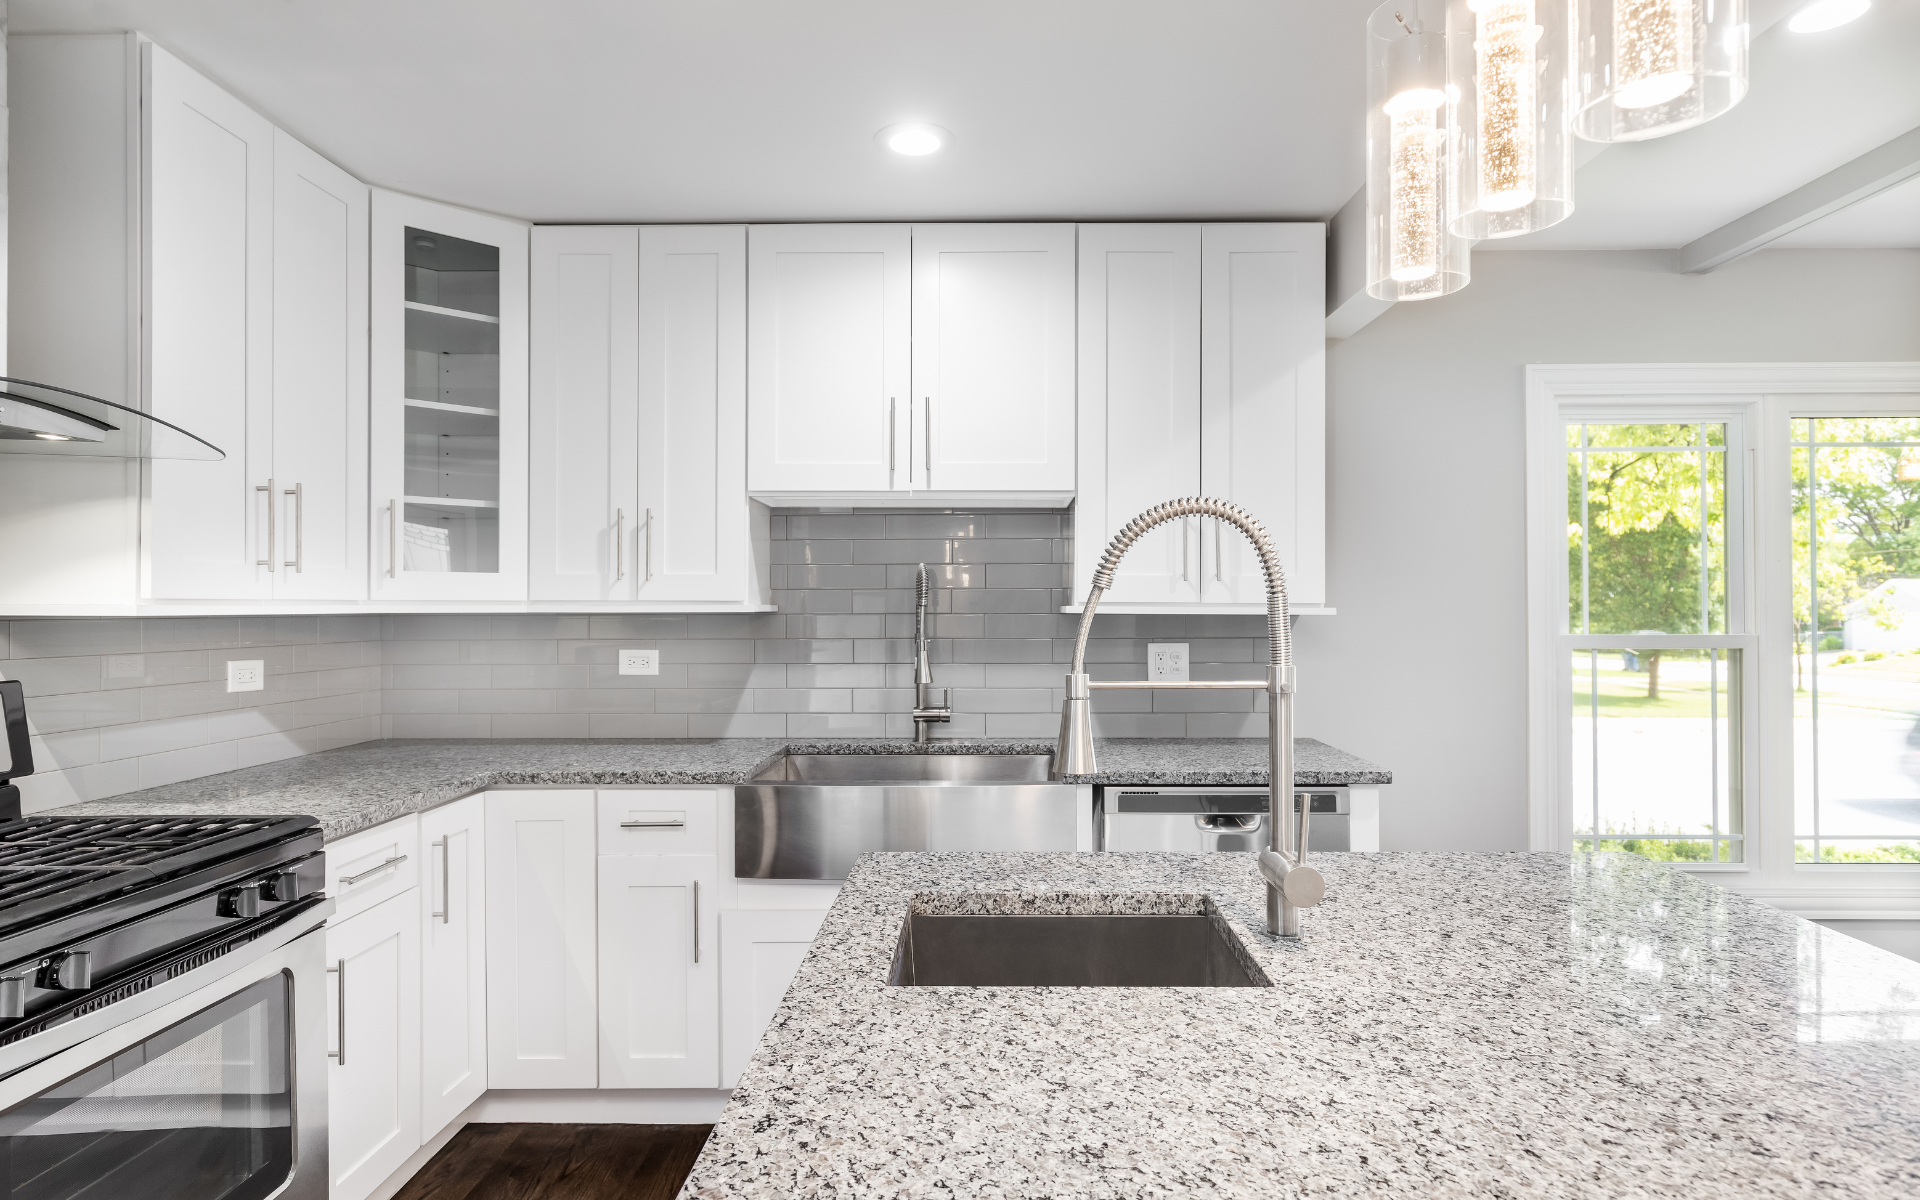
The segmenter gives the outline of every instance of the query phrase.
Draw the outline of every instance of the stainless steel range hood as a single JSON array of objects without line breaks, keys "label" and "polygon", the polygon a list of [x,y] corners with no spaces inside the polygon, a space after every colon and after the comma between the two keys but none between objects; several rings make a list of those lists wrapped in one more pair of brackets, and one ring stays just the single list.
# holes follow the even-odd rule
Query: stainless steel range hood
[{"label": "stainless steel range hood", "polygon": [[0,453],[41,451],[93,457],[218,461],[226,458],[223,451],[200,437],[156,417],[116,403],[65,388],[0,375]]}]

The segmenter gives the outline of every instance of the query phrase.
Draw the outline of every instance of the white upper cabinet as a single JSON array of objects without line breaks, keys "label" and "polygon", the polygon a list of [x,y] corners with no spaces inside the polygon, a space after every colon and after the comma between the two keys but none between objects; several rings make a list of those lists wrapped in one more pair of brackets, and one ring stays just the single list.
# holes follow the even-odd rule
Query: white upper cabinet
[{"label": "white upper cabinet", "polygon": [[533,600],[576,601],[632,600],[634,593],[633,533],[639,525],[636,443],[639,230],[632,227],[558,226],[532,230],[529,431],[529,593]]},{"label": "white upper cabinet", "polygon": [[[1324,227],[1317,224],[1250,223],[1209,225],[1084,225],[1080,227],[1080,474],[1076,503],[1073,606],[1085,603],[1094,567],[1116,531],[1140,512],[1167,500],[1201,494],[1232,500],[1261,522],[1278,547],[1294,608],[1309,609],[1325,605]],[[1264,586],[1257,558],[1241,534],[1209,519],[1189,518],[1164,524],[1140,540],[1125,558],[1101,611],[1264,611]]]},{"label": "white upper cabinet", "polygon": [[220,447],[227,457],[218,462],[155,460],[147,464],[144,594],[159,599],[271,599],[280,539],[269,534],[278,499],[273,468],[274,129],[270,122],[150,42],[143,47],[146,298],[145,388],[150,412]]},{"label": "white upper cabinet", "polygon": [[914,443],[906,478],[915,491],[1051,493],[1027,498],[1038,503],[1065,504],[1073,492],[1075,453],[1075,235],[1071,224],[914,225],[913,230],[913,327]]},{"label": "white upper cabinet", "polygon": [[904,225],[793,225],[752,227],[749,232],[748,483],[755,495],[905,493],[910,449],[911,229]]},{"label": "white upper cabinet", "polygon": [[527,374],[528,226],[517,222],[385,191],[374,191],[371,228],[371,394],[372,596],[385,600],[525,600],[527,596]]},{"label": "white upper cabinet", "polygon": [[272,414],[274,533],[271,573],[276,599],[352,601],[367,596],[367,421],[368,187],[278,130],[274,137]]},{"label": "white upper cabinet", "polygon": [[[1079,487],[1076,501],[1073,604],[1085,603],[1094,567],[1115,531],[1153,504],[1198,493],[1200,483],[1201,239],[1199,226],[1167,224],[1104,224],[1079,227]],[[1197,604],[1200,599],[1196,520],[1188,519],[1164,524],[1141,538],[1127,554],[1103,603]]]},{"label": "white upper cabinet", "polygon": [[753,564],[765,560],[766,510],[746,498],[746,442],[747,232],[743,226],[642,227],[639,238],[638,467],[640,519],[635,548],[637,598],[643,602],[759,602],[766,599]]},{"label": "white upper cabinet", "polygon": [[904,504],[1065,505],[1074,487],[1074,234],[1071,225],[757,225],[749,231],[748,490],[769,503],[805,504],[836,500]]},{"label": "white upper cabinet", "polygon": [[533,231],[530,432],[530,598],[535,601],[616,601],[627,609],[764,603],[765,509],[747,499],[745,486],[746,230],[739,226],[649,227],[539,227]]},{"label": "white upper cabinet", "polygon": [[[1272,537],[1282,562],[1292,606],[1325,605],[1325,444],[1324,231],[1318,224],[1216,224],[1202,227],[1201,492],[1230,499],[1253,514]],[[1258,558],[1244,536],[1209,520],[1200,558],[1203,595],[1208,602],[1264,605],[1264,580]]]}]

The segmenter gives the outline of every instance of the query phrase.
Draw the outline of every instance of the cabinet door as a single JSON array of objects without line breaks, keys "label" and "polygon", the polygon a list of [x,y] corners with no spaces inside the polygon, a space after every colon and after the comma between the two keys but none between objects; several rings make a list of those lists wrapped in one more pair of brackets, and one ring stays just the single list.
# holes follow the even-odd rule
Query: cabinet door
[{"label": "cabinet door", "polygon": [[367,350],[368,188],[285,133],[274,132],[272,421],[277,547],[270,566],[276,599],[359,600],[367,595]]},{"label": "cabinet door", "polygon": [[599,858],[601,1087],[713,1088],[719,1084],[719,968],[715,910],[717,863],[715,856],[618,855]]},{"label": "cabinet door", "polygon": [[906,479],[916,491],[1073,491],[1075,452],[1075,230],[1071,224],[944,224],[913,227],[913,444]]},{"label": "cabinet door", "polygon": [[906,489],[910,393],[910,227],[903,225],[822,225],[753,226],[749,231],[748,484],[753,493],[883,493]]},{"label": "cabinet door", "polygon": [[517,222],[376,189],[371,215],[370,466],[373,527],[372,595],[383,600],[525,600],[527,593],[527,380],[528,226]]},{"label": "cabinet door", "polygon": [[597,1083],[594,798],[593,790],[488,792],[485,835],[488,1081],[489,1088],[592,1088]]},{"label": "cabinet door", "polygon": [[144,48],[145,125],[146,367],[148,411],[217,445],[227,455],[222,462],[155,460],[146,463],[145,594],[156,599],[266,599],[272,594],[272,576],[265,565],[281,555],[285,541],[269,535],[272,477],[273,129],[268,121],[153,44]]},{"label": "cabinet door", "polygon": [[720,914],[722,986],[721,1009],[722,1033],[721,1087],[735,1086],[799,968],[827,913],[820,911],[791,911],[731,910]]},{"label": "cabinet door", "polygon": [[422,878],[421,995],[421,1141],[429,1141],[487,1089],[484,851],[485,797],[474,796],[420,815],[421,843],[426,857]]},{"label": "cabinet door", "polygon": [[[1259,519],[1276,544],[1286,577],[1291,604],[1325,604],[1324,226],[1316,224],[1249,224],[1206,225],[1202,231],[1202,488],[1206,494],[1232,500]],[[1253,547],[1238,532],[1209,521],[1201,541],[1204,598],[1207,602],[1264,604],[1264,579]]]},{"label": "cabinet door", "polygon": [[640,231],[632,227],[552,226],[532,231],[529,519],[529,595],[534,601],[632,600],[640,571],[632,552],[641,517],[636,501],[635,408],[639,322],[637,314]]},{"label": "cabinet door", "polygon": [[629,526],[640,600],[740,602],[748,599],[751,548],[743,446],[746,436],[746,229],[740,226],[647,227],[639,231],[639,521]]},{"label": "cabinet door", "polygon": [[[1197,494],[1200,482],[1200,229],[1197,225],[1115,224],[1079,226],[1079,485],[1075,508],[1074,603],[1085,602],[1094,568],[1110,539],[1125,523],[1156,503]],[[1119,602],[1197,603],[1200,599],[1197,519],[1169,522],[1141,538],[1122,560],[1114,586],[1103,599]]]},{"label": "cabinet door", "polygon": [[413,888],[325,931],[329,964],[328,1137],[332,1200],[360,1200],[391,1175],[420,1146],[419,1071],[420,1000],[419,891]]}]

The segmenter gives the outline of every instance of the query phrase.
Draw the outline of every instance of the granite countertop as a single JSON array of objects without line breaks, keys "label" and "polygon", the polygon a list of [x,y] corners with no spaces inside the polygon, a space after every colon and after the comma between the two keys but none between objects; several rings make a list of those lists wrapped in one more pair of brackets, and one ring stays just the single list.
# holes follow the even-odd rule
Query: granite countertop
[{"label": "granite countertop", "polygon": [[[681,1197],[1326,1197],[1909,1197],[1920,1194],[1920,966],[1634,855],[1317,855],[1330,890],[1294,944],[1265,937],[1261,886],[1249,855],[893,855],[864,856],[848,879],[687,1182]],[[1121,911],[1212,898],[1272,988],[891,988],[885,981],[909,899],[950,911]]]},{"label": "granite countertop", "polygon": [[[924,752],[975,754],[1049,753],[1052,741],[991,739],[938,741],[923,747],[904,739],[736,739],[702,740],[380,740],[55,809],[59,815],[130,815],[134,814],[233,815],[306,814],[316,817],[330,840],[488,788],[510,786],[723,785],[744,782],[781,753],[876,754]],[[1256,739],[1099,739],[1095,745],[1100,774],[1067,778],[1072,784],[1266,784],[1266,742]],[[1390,784],[1392,773],[1313,739],[1296,739],[1296,786]]]}]

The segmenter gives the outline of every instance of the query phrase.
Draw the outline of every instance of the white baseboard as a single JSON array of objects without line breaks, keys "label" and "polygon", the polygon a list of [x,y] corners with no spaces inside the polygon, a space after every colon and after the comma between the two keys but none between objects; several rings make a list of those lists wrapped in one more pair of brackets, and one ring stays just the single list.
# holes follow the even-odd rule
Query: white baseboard
[{"label": "white baseboard", "polygon": [[487,1091],[370,1193],[366,1200],[389,1200],[469,1123],[712,1124],[718,1119],[731,1094],[729,1089],[638,1089],[504,1090]]},{"label": "white baseboard", "polygon": [[640,1089],[504,1090],[489,1090],[467,1110],[464,1119],[471,1122],[510,1123],[711,1124],[719,1118],[731,1094],[729,1089]]}]

